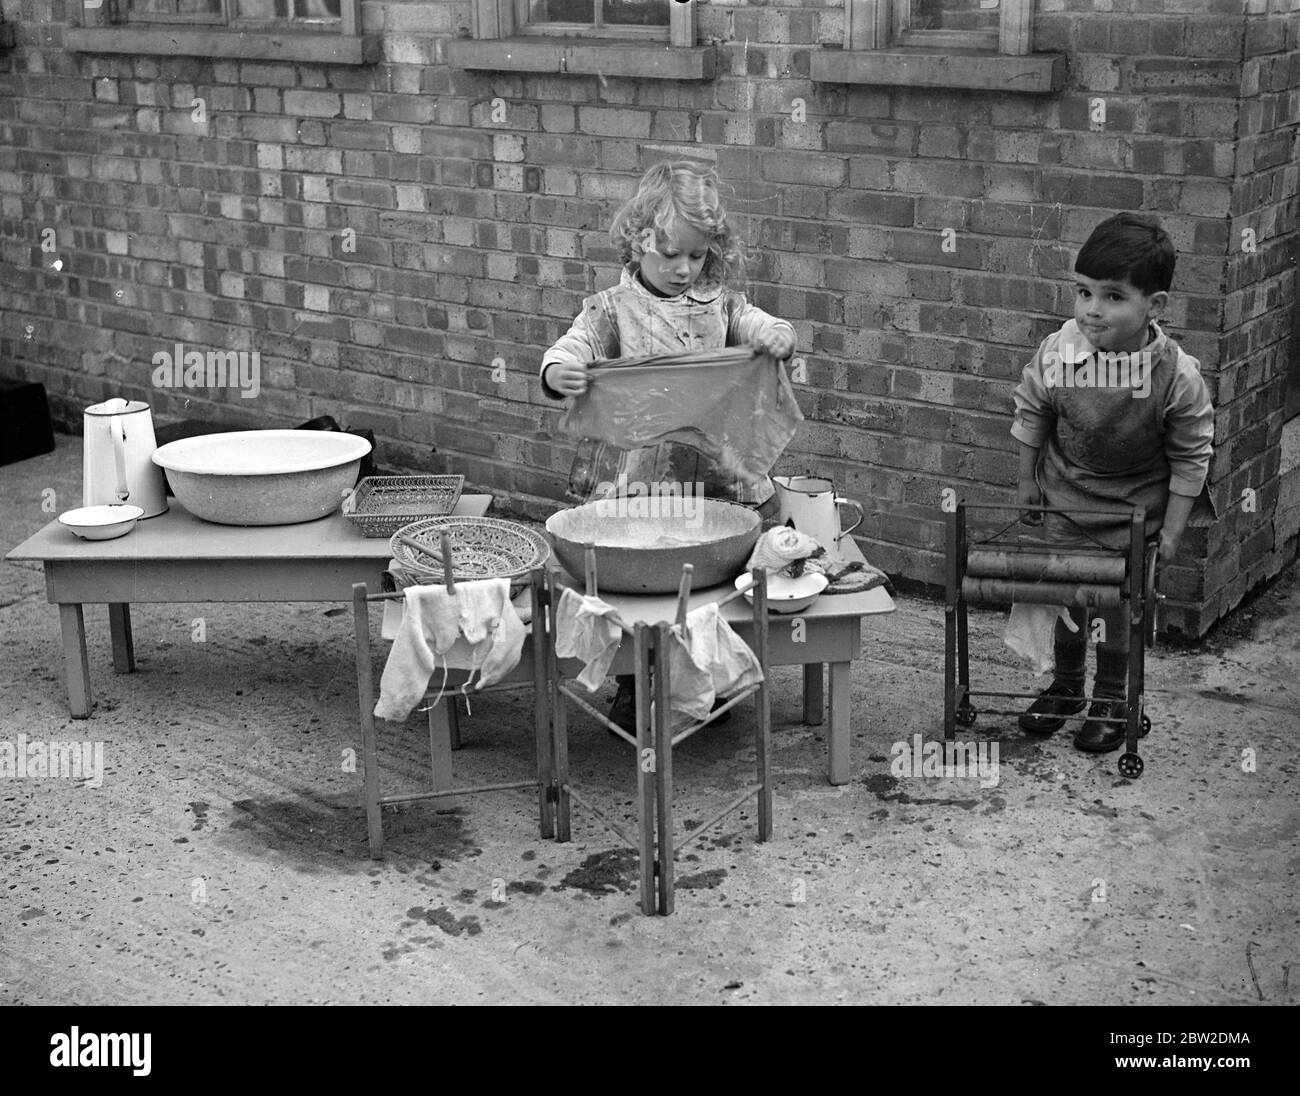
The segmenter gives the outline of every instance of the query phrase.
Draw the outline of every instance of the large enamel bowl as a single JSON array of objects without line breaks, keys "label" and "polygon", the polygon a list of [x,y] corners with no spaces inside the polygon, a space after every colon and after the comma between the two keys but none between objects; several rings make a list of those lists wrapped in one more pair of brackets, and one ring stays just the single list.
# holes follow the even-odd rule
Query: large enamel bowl
[{"label": "large enamel bowl", "polygon": [[168,481],[177,500],[196,517],[215,523],[246,526],[294,524],[314,520],[332,514],[355,483],[361,460],[371,451],[371,443],[357,435],[328,431],[288,430],[254,430],[213,434],[178,440],[156,449],[152,460],[166,470]]},{"label": "large enamel bowl", "polygon": [[693,564],[692,588],[701,589],[730,581],[742,570],[758,538],[762,521],[755,510],[729,501],[703,498],[601,500],[558,512],[545,522],[557,557],[572,577],[584,579],[584,547],[591,542],[595,547],[598,592],[618,593],[677,593],[684,563]]}]

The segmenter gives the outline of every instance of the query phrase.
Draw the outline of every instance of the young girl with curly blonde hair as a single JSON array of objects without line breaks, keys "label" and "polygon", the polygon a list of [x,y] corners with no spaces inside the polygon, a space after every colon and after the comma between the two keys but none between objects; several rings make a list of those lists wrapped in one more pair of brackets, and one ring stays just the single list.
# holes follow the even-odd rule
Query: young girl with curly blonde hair
[{"label": "young girl with curly blonde hair", "polygon": [[[586,392],[588,364],[610,359],[749,345],[783,361],[795,350],[795,331],[790,323],[770,316],[727,285],[743,274],[744,250],[722,207],[717,172],[697,164],[661,162],[646,171],[635,194],[616,215],[609,234],[625,265],[618,284],[587,299],[569,331],[544,354],[541,370],[542,390],[554,400]],[[603,447],[596,458],[575,469],[569,485],[569,498],[588,502],[598,483],[637,482],[704,483],[708,494],[760,507],[774,495],[770,482],[743,484],[686,443],[670,442],[628,451]]]}]

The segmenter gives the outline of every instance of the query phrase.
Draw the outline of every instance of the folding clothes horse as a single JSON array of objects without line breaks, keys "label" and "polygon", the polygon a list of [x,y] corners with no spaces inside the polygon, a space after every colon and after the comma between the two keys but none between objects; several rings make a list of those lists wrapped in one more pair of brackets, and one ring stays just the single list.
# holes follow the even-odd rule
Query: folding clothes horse
[{"label": "folding clothes horse", "polygon": [[[557,655],[559,611],[565,594],[554,571],[547,575],[549,705],[553,718],[554,774],[557,790],[557,840],[570,841],[570,802],[576,802],[593,814],[623,842],[638,851],[641,909],[644,914],[671,914],[674,907],[674,855],[751,798],[758,799],[758,840],[767,841],[772,833],[772,787],[770,757],[770,708],[768,690],[766,577],[762,569],[753,571],[754,650],[761,679],[744,686],[719,707],[673,731],[674,690],[672,653],[686,637],[691,565],[684,566],[677,602],[676,622],[629,623],[614,609],[605,615],[625,638],[632,638],[636,706],[635,735],[628,734],[598,711],[566,681]],[[755,739],[757,778],[680,841],[674,839],[672,815],[673,783],[672,749],[750,695],[756,697]],[[605,812],[589,800],[571,780],[567,730],[567,703],[574,703],[635,749],[637,831],[634,840]],[[597,598],[594,549],[586,549],[586,590],[588,599]],[[718,609],[743,595],[739,589],[720,599],[712,608]]]},{"label": "folding clothes horse", "polygon": [[[547,649],[544,624],[545,578],[540,567],[529,575],[532,610],[532,635],[525,640],[518,669],[495,684],[482,687],[482,692],[523,688],[534,689],[536,768],[532,779],[464,787],[452,786],[449,771],[450,755],[441,747],[438,723],[455,699],[452,691],[429,710],[429,727],[434,789],[416,792],[384,795],[380,792],[377,736],[370,638],[370,603],[405,597],[404,593],[368,595],[365,584],[353,585],[358,691],[364,762],[364,793],[371,858],[383,858],[382,808],[387,805],[525,788],[537,789],[540,831],[543,838],[555,836],[555,814],[552,798],[552,756],[547,678]],[[447,595],[457,594],[449,550],[444,536],[443,550]],[[450,670],[444,666],[441,679],[429,686],[445,687]]]}]

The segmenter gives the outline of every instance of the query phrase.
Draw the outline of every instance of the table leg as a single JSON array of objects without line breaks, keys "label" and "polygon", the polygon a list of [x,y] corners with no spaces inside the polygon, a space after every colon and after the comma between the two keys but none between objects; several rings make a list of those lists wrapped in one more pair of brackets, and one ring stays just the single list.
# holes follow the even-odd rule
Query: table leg
[{"label": "table leg", "polygon": [[115,671],[120,674],[135,672],[132,629],[129,603],[110,603],[108,607],[114,666]]},{"label": "table leg", "polygon": [[811,663],[803,665],[804,692],[804,706],[803,721],[806,725],[819,726],[823,720],[824,699],[823,682],[823,663]]},{"label": "table leg", "polygon": [[[452,757],[451,720],[455,717],[449,714],[449,707],[455,701],[445,697],[428,710],[428,718],[433,780],[431,791],[444,791],[452,788]],[[456,806],[457,799],[448,797],[437,801],[440,809]]]},{"label": "table leg", "polygon": [[828,774],[829,782],[834,785],[847,784],[850,779],[850,722],[851,662],[829,663],[829,695]]},{"label": "table leg", "polygon": [[82,719],[91,716],[92,700],[85,635],[83,609],[82,605],[60,603],[59,607],[64,661],[70,712],[72,718]]}]

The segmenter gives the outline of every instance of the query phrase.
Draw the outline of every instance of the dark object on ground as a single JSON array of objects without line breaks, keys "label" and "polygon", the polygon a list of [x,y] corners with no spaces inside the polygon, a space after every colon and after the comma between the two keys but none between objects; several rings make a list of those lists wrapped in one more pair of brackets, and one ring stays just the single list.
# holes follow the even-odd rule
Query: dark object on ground
[{"label": "dark object on ground", "polygon": [[0,379],[0,465],[5,465],[54,451],[55,444],[45,388],[42,383]]}]

